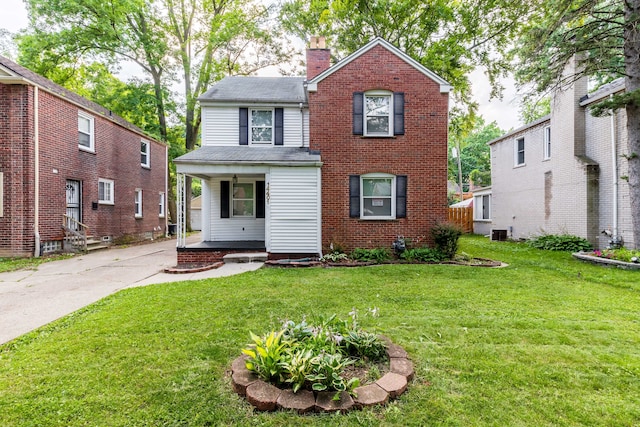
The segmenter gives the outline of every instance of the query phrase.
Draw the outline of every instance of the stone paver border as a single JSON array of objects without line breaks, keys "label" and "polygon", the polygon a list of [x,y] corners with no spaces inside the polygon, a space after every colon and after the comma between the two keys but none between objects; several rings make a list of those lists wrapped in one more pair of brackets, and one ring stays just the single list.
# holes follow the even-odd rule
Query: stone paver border
[{"label": "stone paver border", "polygon": [[232,382],[233,390],[239,395],[243,397],[259,411],[271,411],[279,409],[293,410],[301,414],[316,412],[344,412],[354,409],[378,405],[384,405],[391,399],[396,398],[406,391],[408,384],[414,377],[415,373],[413,365],[404,349],[394,344],[386,337],[380,336],[387,344],[387,354],[389,358],[389,372],[375,382],[355,389],[353,396],[346,392],[342,392],[339,400],[333,400],[335,392],[315,392],[304,390],[294,394],[291,390],[278,388],[260,379],[252,372],[247,369],[245,363],[247,356],[241,356],[235,359],[232,364]]}]

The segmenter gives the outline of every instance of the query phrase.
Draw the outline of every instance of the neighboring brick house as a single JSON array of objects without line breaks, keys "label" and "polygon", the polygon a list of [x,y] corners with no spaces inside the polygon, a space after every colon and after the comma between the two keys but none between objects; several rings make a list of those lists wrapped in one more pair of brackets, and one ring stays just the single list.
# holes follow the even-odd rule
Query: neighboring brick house
[{"label": "neighboring brick house", "polygon": [[179,176],[188,174],[202,179],[202,217],[203,243],[187,247],[179,236],[178,262],[210,261],[226,252],[253,248],[269,252],[270,257],[318,255],[332,246],[350,250],[357,248],[389,247],[398,236],[428,241],[430,228],[447,219],[447,189],[448,83],[383,39],[377,38],[331,67],[329,50],[317,44],[307,51],[307,77],[229,77],[219,82],[200,98],[202,113],[202,147],[175,160]]},{"label": "neighboring brick house", "polygon": [[63,249],[65,226],[69,238],[84,231],[101,242],[119,239],[136,240],[164,234],[166,229],[165,203],[167,191],[167,145],[146,136],[141,130],[96,104],[5,58],[0,56],[0,230],[0,256],[31,256]]},{"label": "neighboring brick house", "polygon": [[610,235],[622,238],[627,246],[633,247],[633,238],[628,184],[623,177],[627,175],[627,165],[623,157],[626,153],[626,116],[624,110],[618,110],[612,116],[592,117],[589,106],[610,95],[624,90],[623,79],[611,83],[592,93],[587,92],[587,78],[581,78],[568,87],[554,94],[551,114],[505,135],[491,142],[492,182],[491,218],[493,230],[505,230],[507,236],[516,239],[527,238],[544,233],[557,234],[567,233],[588,239],[597,249],[609,245]]}]

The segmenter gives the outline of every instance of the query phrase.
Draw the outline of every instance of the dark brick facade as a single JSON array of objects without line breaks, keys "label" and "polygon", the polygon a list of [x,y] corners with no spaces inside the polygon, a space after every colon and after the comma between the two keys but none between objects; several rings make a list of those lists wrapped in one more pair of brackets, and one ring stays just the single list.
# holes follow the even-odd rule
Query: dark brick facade
[{"label": "dark brick facade", "polygon": [[[63,236],[62,225],[66,207],[66,180],[80,181],[82,188],[81,221],[89,227],[89,233],[97,238],[108,236],[114,240],[126,236],[136,239],[154,232],[156,236],[165,229],[165,218],[159,217],[159,196],[166,191],[166,146],[123,126],[103,111],[98,112],[79,106],[46,90],[38,90],[39,175],[39,229],[41,242],[60,240]],[[35,252],[35,198],[34,89],[32,85],[0,84],[0,171],[4,174],[3,197],[3,214],[0,218],[0,256],[29,256]],[[83,111],[94,118],[95,154],[78,148],[78,111]],[[98,178],[114,180],[114,205],[98,204]],[[150,169],[140,165],[140,143],[142,138],[150,143]],[[137,188],[143,191],[143,216],[137,220],[134,216],[134,192]]]},{"label": "dark brick facade", "polygon": [[[448,93],[440,93],[440,85],[379,44],[317,83],[317,92],[309,92],[310,136],[310,148],[322,152],[322,225],[323,247],[325,251],[332,242],[347,250],[357,247],[389,247],[398,235],[425,242],[429,241],[429,231],[435,223],[447,221],[447,159]],[[407,218],[391,220],[365,220],[349,217],[349,175],[360,175],[369,173],[386,173],[396,175],[407,175]],[[370,90],[384,90],[392,92],[403,92],[405,97],[405,134],[383,138],[354,135],[352,131],[352,98],[354,92],[365,92]]]}]

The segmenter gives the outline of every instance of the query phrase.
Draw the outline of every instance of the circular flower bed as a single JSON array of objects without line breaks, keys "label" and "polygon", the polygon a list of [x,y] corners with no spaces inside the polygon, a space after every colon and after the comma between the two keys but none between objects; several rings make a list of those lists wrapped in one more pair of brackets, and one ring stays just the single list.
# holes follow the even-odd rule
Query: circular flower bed
[{"label": "circular flower bed", "polygon": [[414,374],[413,367],[404,350],[384,337],[374,335],[359,328],[355,319],[356,315],[354,310],[351,322],[339,320],[334,316],[317,324],[311,325],[304,321],[297,323],[287,320],[280,331],[273,331],[261,337],[251,333],[252,342],[232,364],[232,382],[235,391],[244,397],[259,410],[292,409],[302,413],[314,411],[344,411],[354,408],[382,404],[404,392]]}]

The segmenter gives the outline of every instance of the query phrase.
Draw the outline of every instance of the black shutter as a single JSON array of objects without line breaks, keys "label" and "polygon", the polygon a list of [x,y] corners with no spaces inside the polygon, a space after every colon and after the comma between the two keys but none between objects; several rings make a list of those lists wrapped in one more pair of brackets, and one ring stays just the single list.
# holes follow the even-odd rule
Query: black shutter
[{"label": "black shutter", "polygon": [[349,216],[353,218],[360,218],[360,175],[350,175],[349,180],[349,189],[350,211]]},{"label": "black shutter", "polygon": [[229,207],[230,199],[230,181],[221,181],[220,194],[220,218],[230,218],[230,211]]},{"label": "black shutter", "polygon": [[248,145],[248,108],[239,108],[239,145]]},{"label": "black shutter", "polygon": [[364,92],[353,92],[353,135],[363,135],[363,124],[364,102]]},{"label": "black shutter", "polygon": [[265,181],[256,181],[255,187],[256,195],[256,218],[265,218]]},{"label": "black shutter", "polygon": [[407,192],[407,175],[396,175],[396,218],[406,218],[407,214],[406,212]]},{"label": "black shutter", "polygon": [[275,135],[274,141],[275,145],[283,145],[283,108],[275,108]]},{"label": "black shutter", "polygon": [[394,100],[394,135],[404,135],[405,131],[404,122],[404,92],[395,92],[393,102]]}]

